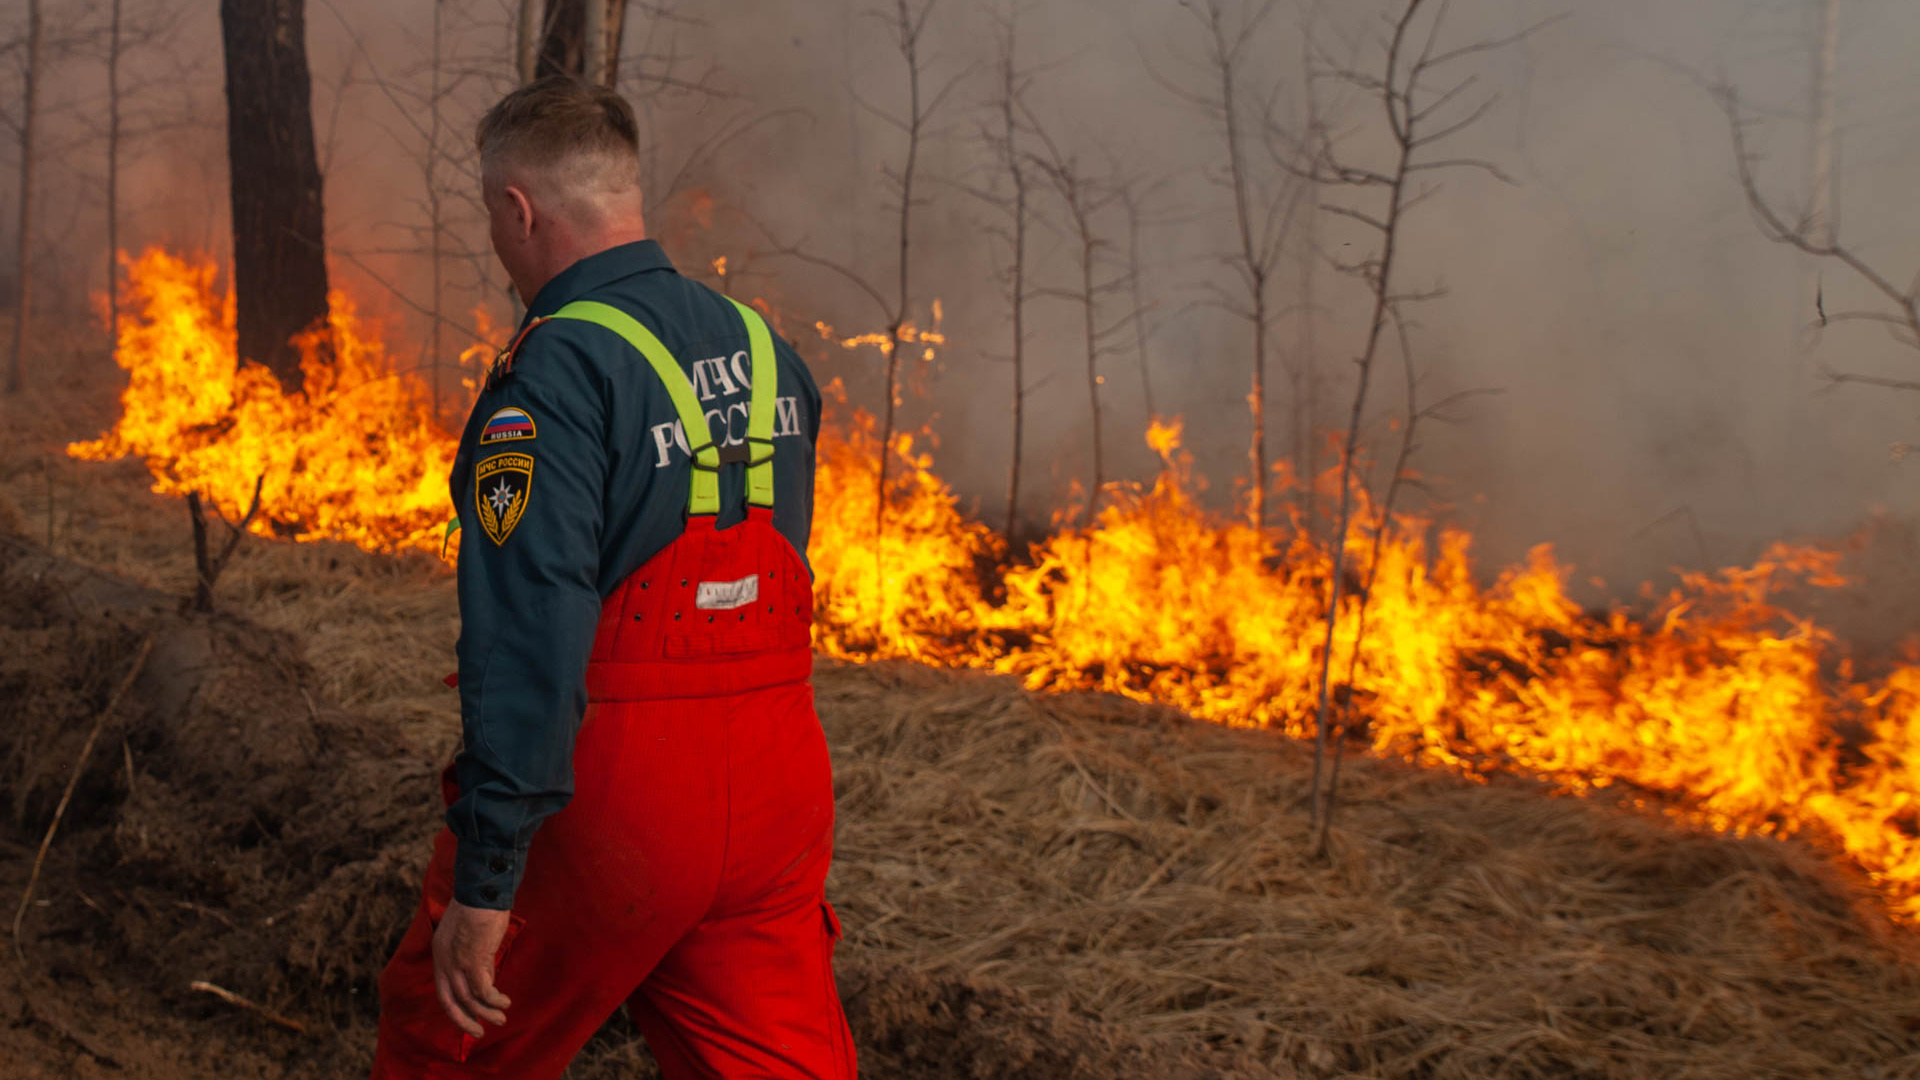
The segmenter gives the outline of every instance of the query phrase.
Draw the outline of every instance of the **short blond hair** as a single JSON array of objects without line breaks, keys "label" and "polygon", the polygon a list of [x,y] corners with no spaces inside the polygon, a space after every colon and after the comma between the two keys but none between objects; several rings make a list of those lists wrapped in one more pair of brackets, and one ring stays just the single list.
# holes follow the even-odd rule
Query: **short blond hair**
[{"label": "short blond hair", "polygon": [[631,105],[615,91],[566,75],[549,75],[508,93],[483,116],[476,127],[475,142],[485,175],[499,177],[508,169],[537,171],[582,195],[612,194],[639,188],[638,127]]}]

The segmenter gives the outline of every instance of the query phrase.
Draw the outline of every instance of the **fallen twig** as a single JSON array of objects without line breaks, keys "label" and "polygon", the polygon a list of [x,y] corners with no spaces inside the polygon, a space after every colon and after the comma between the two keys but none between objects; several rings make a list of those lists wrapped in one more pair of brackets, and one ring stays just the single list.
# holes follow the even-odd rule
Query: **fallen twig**
[{"label": "fallen twig", "polygon": [[194,902],[182,900],[175,903],[176,908],[189,911],[206,918],[210,918],[231,928],[235,925],[227,916],[218,911]]},{"label": "fallen twig", "polygon": [[211,983],[199,980],[190,983],[190,989],[211,994],[235,1006],[255,1012],[265,1020],[303,1035],[309,1032],[304,1024],[280,1015],[256,1003],[245,997]]},{"label": "fallen twig", "polygon": [[21,943],[21,928],[46,856],[95,742],[107,721],[113,714],[143,668],[153,642],[150,633],[143,641],[132,665],[102,711],[98,715],[80,752],[61,798],[36,855],[25,891],[12,923],[11,930],[16,957],[24,963],[24,954]]}]

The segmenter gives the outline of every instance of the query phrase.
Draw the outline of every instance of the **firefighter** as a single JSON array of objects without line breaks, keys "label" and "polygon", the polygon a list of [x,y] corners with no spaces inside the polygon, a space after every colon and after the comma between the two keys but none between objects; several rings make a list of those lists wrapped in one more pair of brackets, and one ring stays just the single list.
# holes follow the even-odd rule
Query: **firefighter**
[{"label": "firefighter", "polygon": [[667,1077],[854,1077],[854,1055],[831,968],[840,925],[823,896],[835,817],[829,759],[810,688],[811,573],[806,563],[820,392],[797,354],[751,309],[680,275],[642,228],[637,129],[631,107],[614,92],[558,76],[512,91],[483,117],[476,132],[493,247],[528,310],[513,345],[497,359],[463,433],[450,484],[458,514],[459,675],[463,746],[441,781],[447,808],[414,920],[380,979],[381,1017],[373,1077],[557,1077],[600,1024],[624,1001]]}]

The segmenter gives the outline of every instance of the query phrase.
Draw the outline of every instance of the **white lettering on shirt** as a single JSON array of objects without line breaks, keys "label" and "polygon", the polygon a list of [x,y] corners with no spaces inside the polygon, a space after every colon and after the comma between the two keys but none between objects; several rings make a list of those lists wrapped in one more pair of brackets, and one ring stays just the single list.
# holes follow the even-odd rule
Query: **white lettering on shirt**
[{"label": "white lettering on shirt", "polygon": [[728,369],[725,356],[696,361],[693,365],[693,380],[697,396],[703,403],[717,396],[730,396],[740,391]]},{"label": "white lettering on shirt", "polygon": [[800,432],[799,415],[797,397],[790,396],[775,399],[776,415],[773,435],[777,437],[799,436]]},{"label": "white lettering on shirt", "polygon": [[[749,402],[736,402],[721,408],[708,410],[705,415],[711,439],[717,430],[716,445],[727,447],[740,445],[746,441],[751,409]],[[691,450],[681,421],[675,420],[654,425],[649,429],[656,452],[655,468],[665,468],[671,461],[691,457]],[[797,395],[775,399],[775,420],[773,434],[774,438],[795,437],[802,435]]]}]

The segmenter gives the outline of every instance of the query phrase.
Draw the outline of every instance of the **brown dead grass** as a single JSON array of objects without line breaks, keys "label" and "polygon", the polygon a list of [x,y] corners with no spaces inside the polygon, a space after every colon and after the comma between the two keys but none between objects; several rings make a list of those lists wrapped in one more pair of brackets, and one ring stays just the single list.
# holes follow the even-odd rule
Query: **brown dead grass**
[{"label": "brown dead grass", "polygon": [[1558,797],[1517,781],[1484,786],[1391,763],[1361,762],[1352,770],[1331,860],[1314,860],[1302,808],[1310,759],[1300,746],[1252,733],[1223,730],[1109,698],[1028,696],[1001,682],[896,665],[838,671],[820,678],[822,711],[834,736],[843,816],[834,891],[861,950],[931,974],[987,975],[1046,999],[1058,997],[1147,1037],[1231,1048],[1278,1073],[1383,1077],[1902,1076],[1920,1074],[1920,991],[1910,933],[1891,928],[1861,885],[1805,845],[1697,834],[1638,811]]},{"label": "brown dead grass", "polygon": [[[848,929],[840,977],[868,1075],[912,1077],[1198,1076],[1619,1078],[1920,1077],[1920,954],[1913,931],[1891,926],[1846,868],[1807,844],[1702,835],[1635,808],[1553,796],[1520,780],[1483,785],[1382,761],[1352,762],[1331,859],[1311,858],[1302,808],[1308,758],[1296,744],[1110,698],[1031,696],[1006,679],[887,664],[822,667],[815,682],[836,765],[841,827],[830,893]],[[38,447],[14,445],[0,481],[0,517],[70,559],[153,589],[120,609],[98,604],[76,577],[14,560],[0,605],[0,699],[8,703],[0,750],[10,823],[0,834],[0,896],[14,897],[90,714],[144,627],[198,628],[214,671],[164,730],[129,715],[111,754],[96,753],[30,914],[27,965],[0,968],[0,1053],[30,1075],[327,1077],[361,1070],[371,1047],[370,975],[404,920],[434,818],[429,776],[458,736],[452,697],[440,686],[458,624],[448,576],[429,560],[376,558],[336,545],[248,543],[220,584],[221,620],[180,622],[166,609],[192,580],[184,508],[146,493],[139,466],[83,466],[51,457],[53,435]],[[615,1020],[574,1067],[573,1077],[644,1075],[650,1067],[631,1027]],[[305,1040],[184,988],[203,977],[316,1026]]]}]

